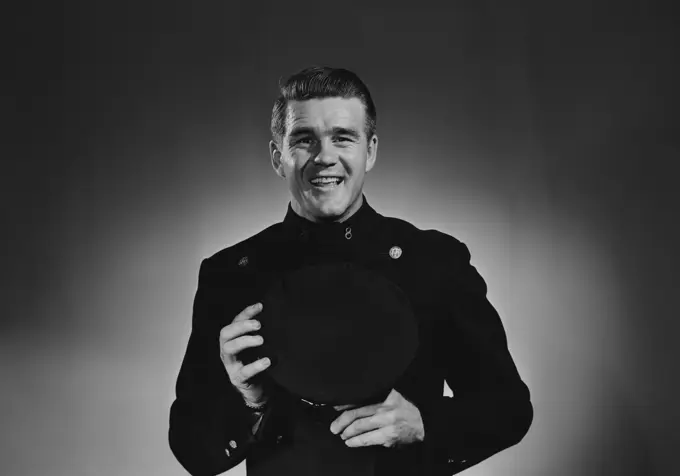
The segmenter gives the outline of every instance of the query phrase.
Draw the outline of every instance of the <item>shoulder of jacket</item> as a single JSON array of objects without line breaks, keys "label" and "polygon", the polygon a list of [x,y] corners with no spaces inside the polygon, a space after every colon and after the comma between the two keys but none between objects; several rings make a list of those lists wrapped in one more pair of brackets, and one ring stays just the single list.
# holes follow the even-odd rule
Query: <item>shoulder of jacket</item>
[{"label": "shoulder of jacket", "polygon": [[418,227],[412,223],[400,218],[383,216],[385,227],[392,233],[410,239],[422,241],[431,246],[440,247],[452,247],[458,249],[463,243],[452,235],[446,233],[436,229],[423,229]]},{"label": "shoulder of jacket", "polygon": [[471,256],[468,248],[462,241],[448,233],[437,229],[422,229],[412,223],[402,219],[393,217],[384,217],[384,231],[394,237],[398,237],[404,244],[408,244],[417,250],[422,261],[438,268],[446,269],[450,272],[457,272],[466,268],[470,262]]},{"label": "shoulder of jacket", "polygon": [[231,246],[224,248],[203,260],[202,267],[212,270],[216,270],[235,269],[244,258],[246,259],[259,249],[270,246],[273,243],[279,241],[283,230],[281,222],[271,225],[259,232]]}]

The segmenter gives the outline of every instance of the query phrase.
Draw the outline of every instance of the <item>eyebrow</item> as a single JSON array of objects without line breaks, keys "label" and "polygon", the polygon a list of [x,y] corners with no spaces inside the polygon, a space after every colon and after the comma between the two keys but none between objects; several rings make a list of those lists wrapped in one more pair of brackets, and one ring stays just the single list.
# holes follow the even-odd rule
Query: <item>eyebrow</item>
[{"label": "eyebrow", "polygon": [[315,131],[311,128],[307,127],[299,127],[292,129],[289,135],[291,137],[305,135],[313,135]]},{"label": "eyebrow", "polygon": [[356,139],[360,139],[360,134],[357,130],[353,129],[346,128],[340,127],[335,127],[332,129],[333,135],[343,135],[350,136]]},{"label": "eyebrow", "polygon": [[[356,139],[360,139],[360,133],[356,130],[351,128],[339,127],[334,127],[331,129],[332,135],[345,135],[350,136]],[[293,129],[290,133],[290,137],[295,137],[305,135],[314,135],[316,131],[312,128],[308,127],[298,127]]]}]

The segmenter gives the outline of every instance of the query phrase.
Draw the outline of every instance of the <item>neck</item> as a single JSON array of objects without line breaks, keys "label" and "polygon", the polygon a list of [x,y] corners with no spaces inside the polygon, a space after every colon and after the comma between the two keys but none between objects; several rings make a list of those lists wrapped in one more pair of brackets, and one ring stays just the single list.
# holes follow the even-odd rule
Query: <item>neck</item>
[{"label": "neck", "polygon": [[341,223],[347,220],[357,212],[363,203],[363,194],[361,191],[358,197],[347,208],[340,216],[321,217],[315,216],[303,209],[297,200],[293,199],[291,202],[292,210],[298,215],[314,223],[322,224],[327,223]]}]

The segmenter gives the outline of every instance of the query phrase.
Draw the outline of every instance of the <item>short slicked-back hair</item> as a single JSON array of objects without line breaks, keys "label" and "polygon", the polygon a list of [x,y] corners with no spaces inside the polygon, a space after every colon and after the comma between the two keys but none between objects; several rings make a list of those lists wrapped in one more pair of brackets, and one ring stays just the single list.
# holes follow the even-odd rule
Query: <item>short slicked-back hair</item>
[{"label": "short slicked-back hair", "polygon": [[280,83],[280,95],[273,107],[271,122],[271,131],[273,140],[276,144],[281,145],[285,134],[288,101],[297,101],[335,97],[348,98],[358,98],[364,106],[366,115],[366,124],[365,129],[368,141],[376,131],[377,117],[376,109],[368,89],[356,74],[346,69],[316,66],[301,70],[288,78],[284,83]]}]

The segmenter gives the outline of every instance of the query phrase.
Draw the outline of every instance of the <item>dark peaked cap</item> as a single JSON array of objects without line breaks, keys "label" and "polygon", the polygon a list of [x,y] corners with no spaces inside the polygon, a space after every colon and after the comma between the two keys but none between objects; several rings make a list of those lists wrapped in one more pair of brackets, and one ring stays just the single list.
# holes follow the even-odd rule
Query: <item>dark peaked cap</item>
[{"label": "dark peaked cap", "polygon": [[318,404],[342,404],[363,403],[372,399],[384,399],[414,358],[418,345],[418,327],[409,300],[397,285],[378,273],[355,263],[340,262],[311,265],[289,272],[274,282],[263,298],[263,311],[256,317],[262,324],[260,333],[264,340],[263,346],[251,349],[261,356],[270,356],[273,364],[266,373],[281,387],[294,395]]}]

